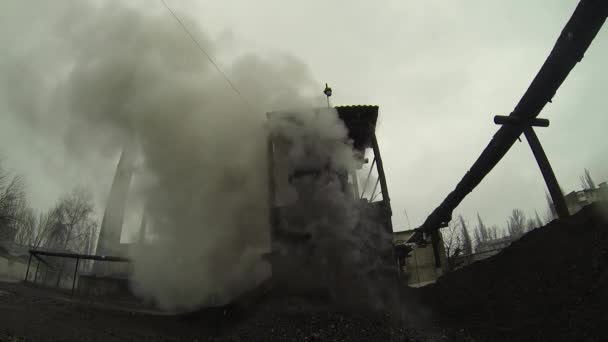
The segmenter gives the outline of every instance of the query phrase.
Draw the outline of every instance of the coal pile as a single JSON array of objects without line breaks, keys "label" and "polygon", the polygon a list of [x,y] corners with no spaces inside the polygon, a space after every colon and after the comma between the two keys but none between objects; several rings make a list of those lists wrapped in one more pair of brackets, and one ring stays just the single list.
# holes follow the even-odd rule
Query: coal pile
[{"label": "coal pile", "polygon": [[436,341],[446,341],[445,337],[440,334],[431,333],[414,322],[405,312],[416,311],[416,316],[421,318],[420,311],[415,309],[416,304],[404,295],[400,296],[395,284],[387,287],[394,295],[392,304],[380,307],[373,305],[363,305],[359,302],[351,303],[336,301],[329,292],[320,291],[303,293],[296,293],[275,288],[272,284],[266,284],[229,305],[217,309],[206,308],[177,318],[185,326],[203,328],[208,339],[212,341]]},{"label": "coal pile", "polygon": [[494,257],[478,262],[441,278],[436,284],[421,290],[424,299],[433,309],[435,318],[442,325],[454,331],[454,337],[479,341],[599,341],[608,339],[608,203],[595,204],[583,208],[579,213],[565,220],[556,220],[527,234]]},{"label": "coal pile", "polygon": [[[0,341],[97,341],[101,342],[124,341],[207,341],[211,342],[226,341],[234,342],[239,341],[375,341],[380,342],[395,341],[447,341],[443,336],[421,331],[419,326],[389,310],[377,310],[362,308],[343,307],[330,302],[326,297],[315,294],[295,295],[271,291],[261,295],[257,293],[236,303],[220,307],[206,308],[183,315],[151,315],[147,313],[113,309],[79,300],[67,300],[59,295],[52,295],[48,289],[22,285],[17,283],[0,283]],[[415,310],[418,317],[420,311]]]},{"label": "coal pile", "polygon": [[384,312],[342,310],[325,304],[326,303],[308,298],[288,297],[278,297],[266,300],[255,308],[255,312],[249,314],[239,323],[223,331],[217,336],[217,340],[242,341],[410,341],[415,332],[406,330],[396,317]]}]

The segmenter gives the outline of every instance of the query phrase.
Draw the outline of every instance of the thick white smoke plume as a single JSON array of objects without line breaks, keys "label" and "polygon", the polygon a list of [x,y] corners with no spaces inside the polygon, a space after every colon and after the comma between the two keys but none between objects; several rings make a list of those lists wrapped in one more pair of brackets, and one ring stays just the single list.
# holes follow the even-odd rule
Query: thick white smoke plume
[{"label": "thick white smoke plume", "polygon": [[[308,236],[309,240],[294,243],[284,242],[284,246],[279,245],[278,252],[283,254],[289,260],[286,273],[278,276],[286,278],[287,286],[302,289],[327,288],[338,303],[361,307],[386,306],[389,299],[382,296],[396,289],[386,285],[387,271],[394,270],[390,260],[391,236],[377,220],[365,201],[353,192],[352,175],[364,165],[362,156],[355,151],[348,139],[348,131],[334,109],[319,109],[314,111],[303,111],[276,113],[269,122],[271,133],[275,142],[274,149],[275,172],[277,180],[275,202],[282,207],[277,219],[282,231],[301,236]],[[287,181],[285,174],[292,175],[291,183]]]},{"label": "thick white smoke plume", "polygon": [[[165,10],[123,5],[116,1],[94,3],[83,1],[65,3],[8,1],[3,4],[3,12],[12,14],[2,22],[3,54],[0,58],[0,71],[3,75],[0,92],[7,115],[15,115],[29,124],[41,139],[61,137],[71,159],[64,162],[80,164],[84,172],[95,173],[96,165],[115,163],[115,156],[133,137],[141,147],[142,163],[136,171],[144,180],[134,191],[147,206],[150,235],[154,237],[149,247],[133,252],[134,281],[138,292],[167,309],[187,308],[208,303],[210,299],[225,301],[256,283],[267,274],[267,266],[259,262],[260,251],[268,247],[268,216],[265,112],[273,109],[311,106],[309,94],[320,91],[304,65],[290,56],[266,59],[251,55],[235,58],[225,71],[250,103],[246,106]],[[195,22],[180,14],[183,20],[209,54],[227,53],[222,46],[203,33]]]},{"label": "thick white smoke plume", "polygon": [[[247,105],[232,89],[160,3],[158,8],[126,6],[116,1],[82,1],[66,3],[7,1],[3,13],[12,13],[0,26],[4,51],[0,59],[0,100],[7,113],[27,122],[38,139],[63,142],[69,157],[64,163],[79,165],[83,173],[97,174],[98,166],[116,163],[116,156],[134,141],[140,150],[131,193],[147,211],[148,244],[131,250],[134,290],[167,310],[188,309],[201,305],[224,303],[268,277],[268,265],[262,262],[261,255],[269,249],[269,228],[267,142],[268,133],[287,142],[286,164],[303,169],[325,168],[332,171],[356,170],[360,161],[347,141],[347,131],[334,110],[311,110],[319,99],[310,95],[321,91],[305,66],[295,58],[285,57],[266,59],[251,55],[234,58],[224,70],[246,99]],[[370,275],[383,267],[378,252],[391,237],[360,208],[361,202],[346,191],[336,172],[326,172],[320,177],[301,177],[285,187],[285,196],[277,199],[282,205],[297,203],[287,214],[290,218],[287,228],[311,235],[314,248],[309,255],[316,280],[332,286],[335,293],[341,292],[355,298],[368,297],[377,286],[369,283]],[[229,54],[222,45],[204,34],[195,22],[180,14],[181,19],[210,55]],[[271,120],[266,127],[266,112],[295,108],[297,120]],[[303,270],[294,269],[294,279],[303,274]],[[292,170],[285,170],[284,181]]]}]

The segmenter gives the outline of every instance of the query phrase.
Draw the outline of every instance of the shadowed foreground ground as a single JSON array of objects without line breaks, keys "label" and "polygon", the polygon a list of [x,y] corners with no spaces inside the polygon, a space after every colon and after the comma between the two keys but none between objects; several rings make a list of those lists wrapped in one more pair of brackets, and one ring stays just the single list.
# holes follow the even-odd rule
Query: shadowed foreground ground
[{"label": "shadowed foreground ground", "polygon": [[19,283],[0,283],[0,341],[232,341],[417,341],[448,340],[439,336],[433,338],[421,335],[409,329],[388,314],[377,312],[346,312],[329,307],[321,302],[308,298],[283,297],[267,298],[258,303],[253,310],[227,309],[210,309],[186,316],[174,317],[124,311],[108,305],[92,305],[81,299],[72,299],[65,295]]},{"label": "shadowed foreground ground", "polygon": [[434,285],[421,289],[423,300],[433,309],[434,317],[443,327],[456,331],[465,330],[460,334],[472,336],[477,341],[608,341],[608,203],[596,203],[586,207],[568,219],[554,221],[530,232],[494,257],[480,261],[442,278]]}]

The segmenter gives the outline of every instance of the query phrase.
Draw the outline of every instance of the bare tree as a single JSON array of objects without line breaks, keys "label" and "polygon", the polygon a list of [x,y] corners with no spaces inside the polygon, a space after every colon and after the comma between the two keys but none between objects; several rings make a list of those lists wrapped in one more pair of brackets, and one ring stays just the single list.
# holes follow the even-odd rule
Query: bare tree
[{"label": "bare tree", "polygon": [[545,225],[544,224],[539,215],[537,211],[535,211],[535,216],[537,227],[541,227]]},{"label": "bare tree", "polygon": [[472,254],[473,252],[473,243],[470,235],[468,231],[467,226],[464,219],[462,215],[459,215],[460,229],[461,227],[462,244],[463,254],[468,256]]},{"label": "bare tree", "polygon": [[34,234],[32,246],[36,247],[45,246],[47,243],[48,237],[53,227],[54,219],[51,217],[54,211],[52,209],[47,212],[39,214],[36,224],[35,234]]},{"label": "bare tree", "polygon": [[459,225],[457,222],[451,221],[448,225],[448,227],[444,228],[442,232],[443,239],[447,260],[447,266],[448,270],[452,270],[454,267],[454,262],[457,257],[461,255],[462,251],[462,243]]},{"label": "bare tree", "polygon": [[91,193],[83,187],[76,187],[74,190],[60,198],[59,203],[46,214],[41,217],[39,225],[39,235],[37,239],[37,245],[43,245],[49,248],[58,249],[76,252],[87,252],[91,247],[92,232],[96,231],[97,225],[92,216],[94,212],[94,207]]},{"label": "bare tree", "polygon": [[498,239],[499,235],[499,230],[497,226],[495,225],[488,229],[488,240],[493,240]]},{"label": "bare tree", "polygon": [[441,234],[443,238],[443,242],[447,259],[447,271],[450,271],[457,267],[456,262],[463,253],[462,244],[462,231],[460,227],[460,222],[456,220],[451,220],[447,227],[442,230]]},{"label": "bare tree", "polygon": [[477,215],[478,223],[474,233],[476,244],[477,246],[481,243],[490,239],[489,234],[488,228],[487,228],[482,220],[480,214],[479,216],[479,212]]},{"label": "bare tree", "polygon": [[585,168],[584,173],[581,177],[580,175],[581,186],[583,190],[588,190],[597,188],[596,187],[596,185],[590,174],[589,170]]},{"label": "bare tree", "polygon": [[[97,228],[97,225],[93,218],[94,208],[91,192],[82,187],[76,187],[69,193],[61,197],[56,205],[46,214],[41,217],[39,225],[39,235],[37,238],[37,244],[52,249],[80,253],[88,253],[92,244],[91,240],[93,235]],[[58,287],[63,279],[63,273],[66,261],[65,259],[61,259],[56,266],[58,270],[57,279],[57,285]]]},{"label": "bare tree", "polygon": [[518,209],[514,209],[511,215],[508,220],[507,225],[507,229],[510,236],[516,238],[524,234],[525,230],[526,223],[526,219],[525,215],[522,211]]},{"label": "bare tree", "polygon": [[0,240],[9,241],[14,241],[14,240],[19,228],[19,224],[20,214],[22,214],[22,209],[27,206],[23,178],[18,175],[11,175],[3,169],[0,164]]},{"label": "bare tree", "polygon": [[547,208],[546,221],[549,222],[550,222],[556,218],[557,216],[556,212],[555,207],[551,198],[549,194],[547,192],[546,194],[546,198],[548,209]]},{"label": "bare tree", "polygon": [[533,230],[538,227],[537,224],[536,220],[532,218],[528,218],[526,222],[525,232],[529,232]]},{"label": "bare tree", "polygon": [[28,246],[32,246],[35,238],[37,223],[36,214],[35,216],[34,211],[24,200],[19,206],[16,223],[16,233],[14,238],[14,242],[21,245]]}]

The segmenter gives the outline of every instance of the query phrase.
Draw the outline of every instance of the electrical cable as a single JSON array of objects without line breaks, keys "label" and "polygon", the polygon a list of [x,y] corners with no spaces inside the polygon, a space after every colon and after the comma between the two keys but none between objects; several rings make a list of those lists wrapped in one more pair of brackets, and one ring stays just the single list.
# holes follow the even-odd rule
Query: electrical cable
[{"label": "electrical cable", "polygon": [[192,41],[198,48],[206,57],[209,61],[216,69],[220,73],[224,79],[239,97],[246,105],[251,110],[251,106],[238,89],[214,60],[205,50],[202,46],[176,14],[168,5],[164,0],[160,0],[164,6],[178,23],[182,29]]}]

